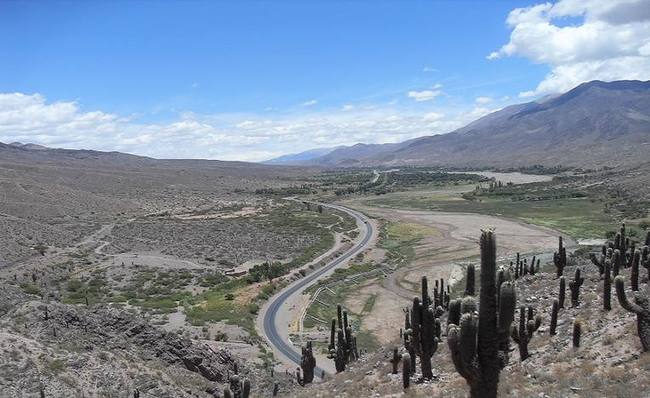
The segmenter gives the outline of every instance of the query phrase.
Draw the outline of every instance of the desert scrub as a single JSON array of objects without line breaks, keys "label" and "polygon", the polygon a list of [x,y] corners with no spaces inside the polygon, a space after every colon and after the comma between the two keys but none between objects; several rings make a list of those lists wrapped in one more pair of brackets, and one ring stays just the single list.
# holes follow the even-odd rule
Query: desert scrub
[{"label": "desert scrub", "polygon": [[392,265],[397,266],[408,264],[413,258],[415,254],[414,246],[425,236],[430,235],[439,236],[440,232],[433,228],[423,226],[418,224],[394,222],[388,222],[383,224],[380,230],[380,237],[379,246],[387,251],[386,255],[388,260]]}]

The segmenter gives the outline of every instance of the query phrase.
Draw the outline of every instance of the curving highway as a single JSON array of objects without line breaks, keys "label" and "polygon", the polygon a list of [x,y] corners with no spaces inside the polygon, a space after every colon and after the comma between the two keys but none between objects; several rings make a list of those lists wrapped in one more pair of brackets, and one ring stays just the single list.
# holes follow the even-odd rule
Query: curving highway
[{"label": "curving highway", "polygon": [[[337,258],[334,259],[322,267],[303,278],[296,281],[271,298],[264,314],[262,327],[263,333],[274,348],[297,365],[300,365],[301,355],[301,348],[293,345],[288,339],[284,339],[278,329],[276,319],[281,308],[286,301],[293,296],[300,294],[308,287],[317,282],[319,278],[328,272],[343,264],[348,260],[367,248],[373,235],[373,228],[366,216],[359,212],[342,206],[323,203],[310,202],[310,203],[338,210],[346,213],[354,217],[360,227],[360,234],[356,244],[350,249]],[[315,374],[320,376],[324,370],[318,367],[315,370]]]}]

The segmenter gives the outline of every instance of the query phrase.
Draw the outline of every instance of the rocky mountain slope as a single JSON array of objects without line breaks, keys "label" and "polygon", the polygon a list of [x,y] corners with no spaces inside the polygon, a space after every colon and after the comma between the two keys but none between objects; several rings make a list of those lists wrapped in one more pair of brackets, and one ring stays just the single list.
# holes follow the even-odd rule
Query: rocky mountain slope
[{"label": "rocky mountain slope", "polygon": [[[650,362],[650,353],[644,349],[643,341],[649,337],[646,325],[637,330],[637,315],[621,305],[615,281],[620,278],[625,296],[630,302],[646,309],[639,317],[647,319],[647,303],[650,287],[646,270],[642,270],[638,277],[638,293],[632,291],[633,266],[629,266],[630,256],[621,267],[619,277],[609,285],[605,284],[605,276],[614,269],[601,274],[599,268],[590,261],[584,248],[574,255],[569,255],[562,270],[565,287],[563,305],[559,305],[555,328],[551,322],[554,301],[560,300],[561,280],[553,263],[542,264],[535,274],[517,275],[512,273],[517,308],[509,335],[521,332],[520,313],[532,310],[535,318],[539,315],[539,324],[524,321],[523,327],[527,336],[526,343],[522,346],[510,337],[507,363],[500,372],[498,387],[498,397],[563,397],[610,397],[643,398],[648,397]],[[403,367],[401,360],[393,374],[393,347],[397,348],[400,355],[407,352],[405,340],[400,338],[400,327],[403,332],[406,325],[385,325],[395,333],[394,346],[385,347],[350,364],[346,370],[332,377],[325,382],[296,393],[296,397],[468,397],[469,387],[455,364],[448,340],[455,325],[450,326],[451,306],[449,312],[440,316],[441,332],[432,358],[433,376],[432,380],[423,380],[421,369],[421,353],[417,354],[416,367],[408,388],[403,387]],[[466,278],[451,294],[462,299],[461,307],[467,305]],[[476,298],[472,308],[480,314],[482,310],[479,302],[480,292],[475,292]],[[576,322],[581,325],[577,346],[574,330]],[[462,330],[469,317],[467,313],[460,318]],[[609,291],[609,310],[605,305],[607,287]],[[515,258],[506,258],[502,265],[508,270],[507,263]],[[465,334],[464,347],[468,341],[477,342]],[[575,276],[577,268],[582,272],[578,280]],[[524,345],[528,355],[522,359]],[[476,274],[476,288],[480,277]],[[574,284],[578,293],[573,295]],[[471,364],[473,370],[479,365]]]},{"label": "rocky mountain slope", "polygon": [[559,96],[544,100],[511,106],[481,118],[466,126],[448,134],[423,137],[397,144],[371,145],[360,144],[336,150],[320,158],[314,159],[309,163],[331,166],[424,165],[510,167],[537,164],[553,166],[560,165],[591,168],[623,166],[647,162],[647,156],[650,145],[650,81],[618,81],[612,82],[592,81],[581,85]]}]

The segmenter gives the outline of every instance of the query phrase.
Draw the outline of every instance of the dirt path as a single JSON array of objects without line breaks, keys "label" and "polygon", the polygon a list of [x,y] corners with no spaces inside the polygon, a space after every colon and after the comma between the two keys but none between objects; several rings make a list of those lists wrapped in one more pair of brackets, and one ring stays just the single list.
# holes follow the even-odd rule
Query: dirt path
[{"label": "dirt path", "polygon": [[[424,227],[428,232],[414,247],[414,257],[409,264],[401,267],[379,283],[375,280],[361,285],[353,297],[349,297],[345,304],[351,308],[360,308],[370,296],[375,296],[375,303],[371,311],[363,317],[362,328],[371,331],[378,338],[380,343],[387,343],[395,339],[396,328],[386,328],[386,325],[401,325],[403,321],[403,309],[415,295],[419,295],[419,286],[422,275],[427,277],[432,288],[434,280],[444,278],[445,282],[460,280],[463,276],[463,265],[472,262],[476,263],[479,252],[478,238],[482,228],[492,228],[496,231],[499,258],[503,261],[510,261],[517,252],[525,256],[544,254],[543,261],[556,249],[559,232],[551,229],[530,224],[517,220],[487,215],[419,210],[408,210],[370,206],[363,203],[363,199],[345,201],[346,206],[363,212],[371,217],[397,223],[415,224]],[[488,175],[499,180],[517,183],[533,182],[547,180],[548,176],[529,176],[518,173],[492,173]],[[571,239],[564,237],[567,245],[576,244]],[[452,193],[460,195],[460,191],[455,186]]]}]

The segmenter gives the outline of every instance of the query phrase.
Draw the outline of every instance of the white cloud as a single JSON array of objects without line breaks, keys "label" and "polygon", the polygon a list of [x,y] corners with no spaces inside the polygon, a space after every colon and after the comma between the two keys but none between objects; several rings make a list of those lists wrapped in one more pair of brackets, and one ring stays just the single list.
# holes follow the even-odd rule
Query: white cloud
[{"label": "white cloud", "polygon": [[301,104],[302,106],[307,107],[312,106],[317,104],[319,102],[315,99],[311,99]]},{"label": "white cloud", "polygon": [[493,102],[493,99],[490,97],[484,96],[480,96],[475,99],[476,104],[483,105]]},{"label": "white cloud", "polygon": [[436,72],[440,71],[437,69],[429,66],[425,66],[422,71],[426,73]]},{"label": "white cloud", "polygon": [[536,63],[547,64],[551,67],[551,71],[535,89],[520,94],[524,97],[563,92],[583,82],[591,80],[650,79],[650,0],[561,0],[555,3],[544,3],[525,8],[518,8],[511,11],[506,22],[512,29],[509,42],[496,51],[488,55],[488,59],[519,55],[525,57]]},{"label": "white cloud", "polygon": [[202,158],[255,161],[267,159],[284,153],[295,152],[321,146],[348,145],[360,142],[371,143],[397,142],[419,136],[446,133],[464,125],[488,111],[483,108],[461,110],[455,109],[433,109],[414,111],[393,105],[377,106],[357,106],[353,108],[325,111],[305,111],[293,114],[223,114],[203,115],[192,112],[182,112],[177,119],[167,123],[143,123],[138,120],[100,111],[84,111],[77,102],[65,101],[49,102],[41,94],[0,93],[0,142],[29,142],[56,147],[126,152],[162,158]]},{"label": "white cloud", "polygon": [[356,108],[354,107],[356,106],[354,106],[350,104],[345,104],[344,106],[343,104],[342,110],[345,111],[350,111]]},{"label": "white cloud", "polygon": [[434,100],[437,97],[443,93],[439,90],[436,89],[441,86],[437,85],[431,90],[413,91],[409,91],[407,94],[408,97],[413,99],[418,102]]}]

